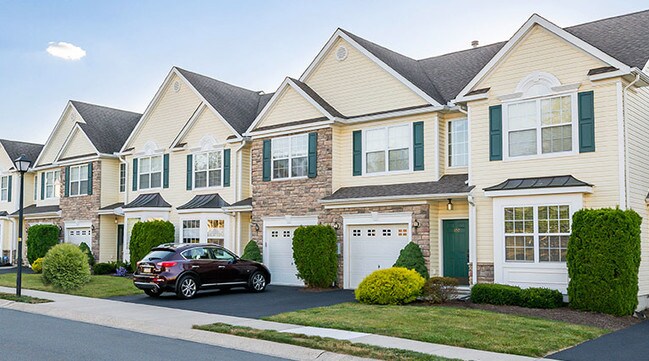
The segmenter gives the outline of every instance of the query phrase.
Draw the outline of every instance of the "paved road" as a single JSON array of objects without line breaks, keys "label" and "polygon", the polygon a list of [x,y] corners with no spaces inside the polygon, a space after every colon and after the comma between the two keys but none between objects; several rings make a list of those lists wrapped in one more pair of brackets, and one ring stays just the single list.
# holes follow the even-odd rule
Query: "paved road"
[{"label": "paved road", "polygon": [[178,300],[173,293],[166,293],[158,298],[152,298],[143,294],[134,296],[117,297],[112,299],[121,301],[181,309],[240,317],[253,318],[259,318],[276,314],[310,308],[332,305],[345,302],[354,302],[354,296],[353,291],[347,290],[331,290],[319,292],[307,291],[302,288],[270,285],[264,293],[251,293],[244,290],[216,291],[205,291],[198,294],[196,298],[189,300]]},{"label": "paved road", "polygon": [[55,361],[60,360],[104,360],[108,361],[121,360],[200,360],[278,361],[283,359],[180,340],[148,335],[139,333],[27,313],[0,308],[0,360],[22,361],[41,360]]},{"label": "paved road", "polygon": [[[17,272],[17,268],[15,267],[0,267],[0,274],[13,273],[15,274]],[[32,273],[34,272],[28,267],[26,266],[24,267],[23,268],[23,274]]]},{"label": "paved road", "polygon": [[548,358],[557,360],[574,361],[607,361],[611,360],[622,361],[628,361],[645,360],[649,359],[649,320],[627,328],[581,344],[569,349],[548,356]]}]

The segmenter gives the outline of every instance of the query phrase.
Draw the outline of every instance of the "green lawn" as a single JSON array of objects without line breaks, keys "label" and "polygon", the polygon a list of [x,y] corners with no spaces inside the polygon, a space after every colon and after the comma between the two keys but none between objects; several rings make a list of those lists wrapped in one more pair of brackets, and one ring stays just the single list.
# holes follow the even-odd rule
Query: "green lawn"
[{"label": "green lawn", "polygon": [[7,293],[0,292],[0,299],[18,302],[24,303],[35,304],[51,302],[53,301],[49,300],[38,298],[21,295],[20,297],[16,296],[15,294]]},{"label": "green lawn", "polygon": [[[22,274],[22,288],[57,293],[64,293],[74,295],[97,298],[104,298],[137,294],[142,292],[135,287],[132,280],[124,277],[104,276],[91,276],[91,282],[78,289],[66,292],[44,284],[40,274]],[[16,273],[0,274],[0,286],[11,287],[16,287]]]},{"label": "green lawn", "polygon": [[384,348],[370,345],[353,343],[349,341],[296,334],[280,332],[272,330],[261,330],[238,326],[232,326],[227,324],[217,323],[203,326],[194,326],[195,329],[265,340],[327,351],[355,356],[380,360],[399,361],[451,361],[451,359],[410,351],[398,349]]},{"label": "green lawn", "polygon": [[538,357],[600,336],[608,332],[607,330],[544,319],[510,315],[486,311],[451,307],[401,306],[374,306],[355,303],[346,303],[337,305],[281,314],[265,318],[272,321],[302,325],[340,329],[386,335],[434,343],[498,352]]}]

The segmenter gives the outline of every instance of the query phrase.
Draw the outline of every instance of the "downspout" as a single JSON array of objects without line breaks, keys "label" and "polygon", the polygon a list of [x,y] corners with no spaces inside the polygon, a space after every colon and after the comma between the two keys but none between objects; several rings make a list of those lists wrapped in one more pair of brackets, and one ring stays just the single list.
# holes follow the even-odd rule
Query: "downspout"
[{"label": "downspout", "polygon": [[625,87],[622,92],[623,100],[622,109],[623,117],[622,121],[623,125],[624,141],[624,175],[625,199],[624,210],[629,208],[630,201],[629,188],[630,190],[629,178],[628,171],[629,173],[628,140],[628,131],[626,115],[626,97],[628,89],[637,83],[640,79],[641,75],[638,73],[633,81]]},{"label": "downspout", "polygon": [[[471,263],[471,284],[473,285],[477,283],[477,238],[476,240],[477,232],[477,211],[474,197],[471,190],[468,197],[469,209],[469,228],[470,258],[469,262]],[[468,142],[468,151],[469,155],[468,164],[468,172],[469,174],[467,182],[468,182],[467,186],[470,185],[471,177],[471,135],[470,119],[468,111],[463,109],[460,105],[456,109],[467,116]]]},{"label": "downspout", "polygon": [[[129,170],[128,163],[123,155],[115,153],[120,161],[120,163],[125,165],[125,182],[124,201],[124,205],[128,204],[129,186],[128,178]],[[122,255],[122,261],[127,262],[126,256],[131,254],[127,254],[126,250],[128,250],[130,245],[129,246],[130,240],[127,238],[128,234],[128,227],[127,220],[125,214],[124,216],[123,236]]]}]

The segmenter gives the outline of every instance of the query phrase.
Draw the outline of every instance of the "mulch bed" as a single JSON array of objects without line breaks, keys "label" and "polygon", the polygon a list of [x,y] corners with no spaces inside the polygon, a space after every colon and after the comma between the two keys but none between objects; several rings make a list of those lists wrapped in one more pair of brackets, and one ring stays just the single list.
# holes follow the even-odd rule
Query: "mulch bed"
[{"label": "mulch bed", "polygon": [[[565,307],[554,309],[536,309],[513,306],[482,304],[478,304],[467,301],[455,300],[443,305],[430,305],[433,307],[442,307],[449,306],[483,310],[507,314],[536,317],[576,324],[596,327],[616,331],[643,321],[631,316],[618,317],[610,315],[576,310]],[[429,305],[426,303],[417,303],[417,305]]]}]

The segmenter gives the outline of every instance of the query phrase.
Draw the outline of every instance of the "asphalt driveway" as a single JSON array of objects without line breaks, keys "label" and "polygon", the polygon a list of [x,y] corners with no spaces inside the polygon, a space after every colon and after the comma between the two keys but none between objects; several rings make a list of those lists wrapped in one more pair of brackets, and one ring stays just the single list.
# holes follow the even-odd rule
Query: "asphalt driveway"
[{"label": "asphalt driveway", "polygon": [[260,318],[281,313],[354,301],[353,291],[347,290],[341,290],[311,291],[297,287],[277,286],[269,285],[266,291],[261,293],[251,293],[247,291],[235,289],[228,291],[201,291],[194,299],[186,300],[180,300],[172,293],[164,293],[160,298],[150,298],[143,293],[140,295],[116,297],[111,299],[120,301],[180,309],[248,318]]},{"label": "asphalt driveway", "polygon": [[[0,274],[15,273],[17,272],[17,268],[15,266],[11,266],[9,267],[0,267]],[[30,274],[34,272],[29,268],[30,267],[25,266],[24,266],[22,271],[23,271],[24,274]]]},{"label": "asphalt driveway", "polygon": [[613,333],[608,334],[593,340],[585,342],[572,348],[550,355],[547,357],[555,360],[576,361],[607,361],[611,360],[622,361],[628,361],[645,360],[649,359],[649,320]]}]

